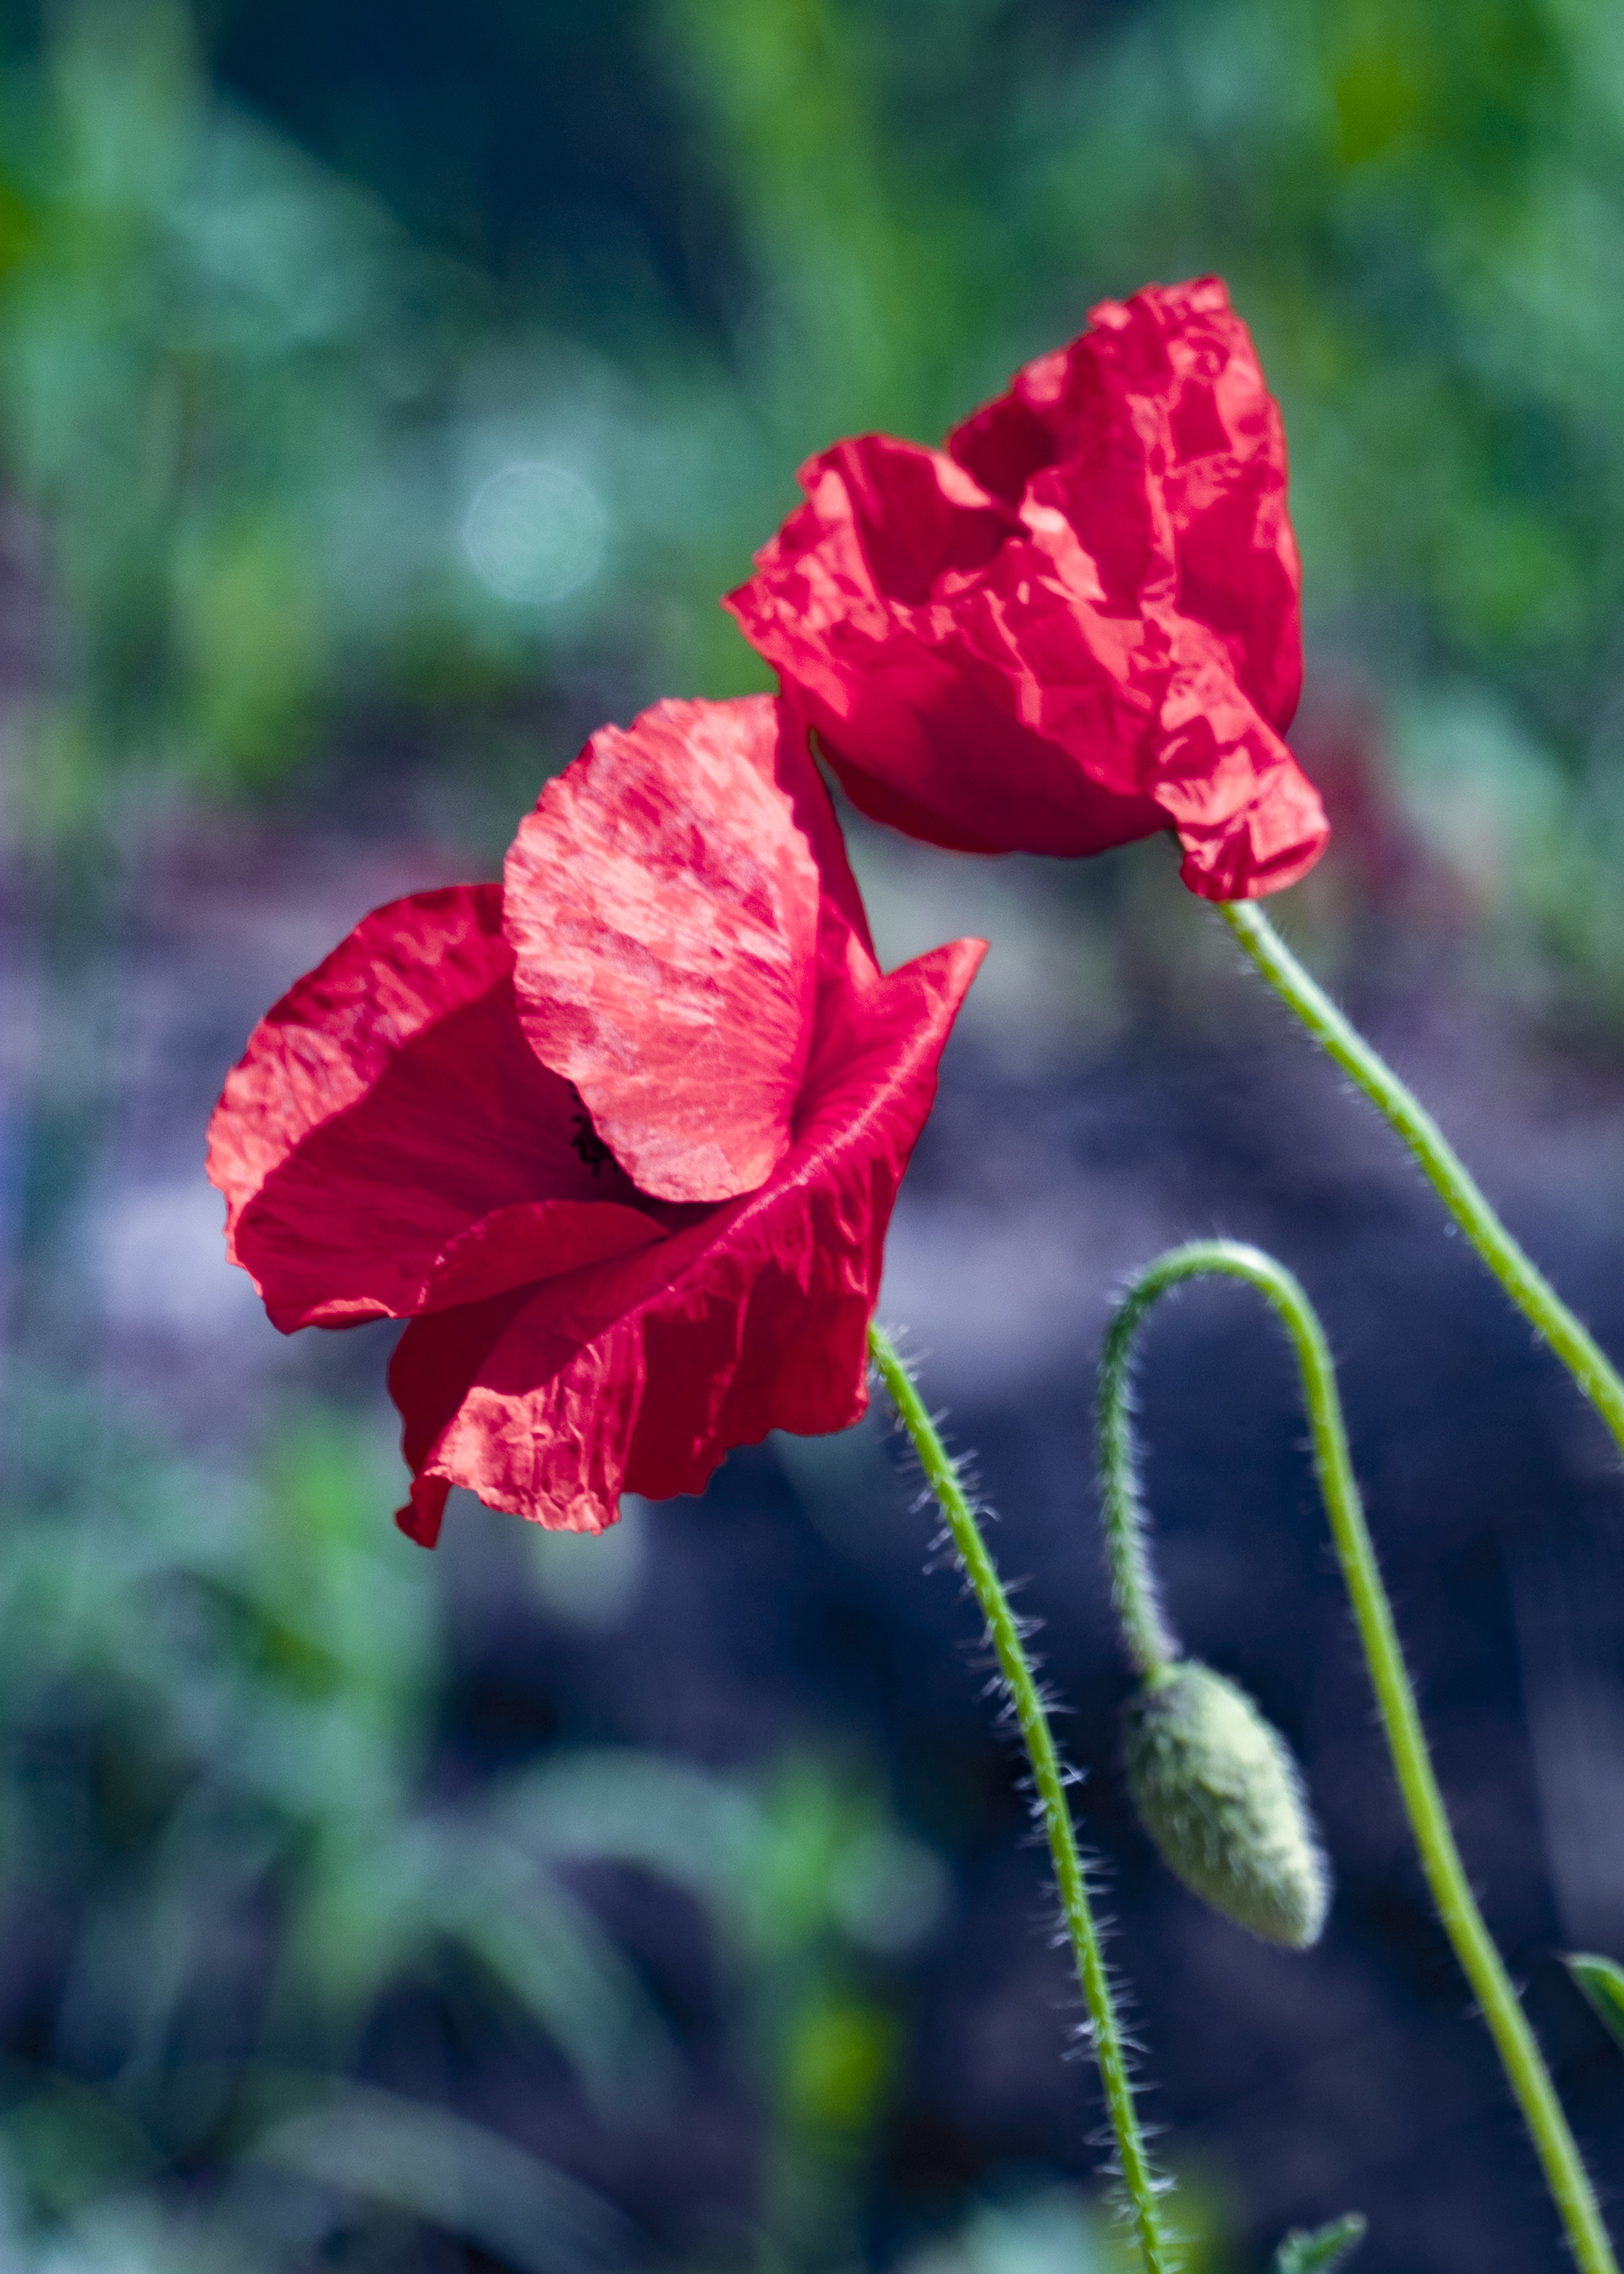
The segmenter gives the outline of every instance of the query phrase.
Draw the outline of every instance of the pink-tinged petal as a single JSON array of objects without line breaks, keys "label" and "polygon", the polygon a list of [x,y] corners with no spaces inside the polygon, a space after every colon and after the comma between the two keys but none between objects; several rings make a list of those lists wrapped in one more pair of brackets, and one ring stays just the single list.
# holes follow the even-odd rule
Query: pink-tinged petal
[{"label": "pink-tinged petal", "polygon": [[263,1019],[227,1082],[209,1129],[209,1175],[227,1198],[229,1252],[253,1277],[279,1329],[398,1316],[578,1266],[584,1241],[600,1256],[662,1236],[664,1225],[613,1163],[583,1157],[583,1110],[564,1081],[538,1063],[524,1041],[514,1004],[511,953],[501,935],[500,888],[483,885],[417,895],[375,911]]},{"label": "pink-tinged petal", "polygon": [[643,1191],[676,1201],[720,1201],[760,1185],[784,1154],[809,1045],[817,987],[820,873],[779,772],[781,732],[793,722],[771,697],[726,703],[660,703],[628,729],[602,728],[523,822],[508,855],[503,891],[521,1023],[536,1055],[576,1087],[603,1141]]},{"label": "pink-tinged petal", "polygon": [[761,1189],[718,1207],[662,1245],[493,1302],[415,1321],[401,1342],[390,1378],[416,1481],[401,1524],[418,1539],[433,1535],[448,1485],[463,1484],[488,1502],[555,1528],[595,1531],[615,1520],[623,1489],[658,1497],[700,1490],[728,1449],[778,1427],[811,1434],[849,1426],[867,1406],[866,1331],[879,1284],[883,1237],[898,1186],[935,1093],[937,1058],[984,945],[963,940],[861,988],[826,996],[789,1151]]}]

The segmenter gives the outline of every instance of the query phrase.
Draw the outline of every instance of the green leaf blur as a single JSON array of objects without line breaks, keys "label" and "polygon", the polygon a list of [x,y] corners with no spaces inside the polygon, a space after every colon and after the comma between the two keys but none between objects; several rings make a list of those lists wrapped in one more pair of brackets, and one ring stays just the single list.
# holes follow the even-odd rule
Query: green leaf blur
[{"label": "green leaf blur", "polygon": [[1601,2022],[1620,2046],[1624,2046],[1624,1969],[1613,1961],[1594,1954],[1567,1955],[1565,1962],[1569,1972]]},{"label": "green leaf blur", "polygon": [[1359,2213],[1350,2213],[1312,2232],[1297,2231],[1284,2238],[1274,2261],[1274,2274],[1331,2274],[1329,2270],[1344,2263],[1366,2233],[1365,2220]]}]

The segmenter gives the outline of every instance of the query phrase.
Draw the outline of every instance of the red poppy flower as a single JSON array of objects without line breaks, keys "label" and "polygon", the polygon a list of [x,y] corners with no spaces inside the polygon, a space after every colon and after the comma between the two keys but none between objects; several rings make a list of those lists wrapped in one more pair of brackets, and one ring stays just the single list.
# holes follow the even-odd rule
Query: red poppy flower
[{"label": "red poppy flower", "polygon": [[544,793],[509,853],[504,884],[425,892],[377,910],[268,1013],[229,1078],[211,1126],[209,1175],[228,1199],[228,1241],[281,1329],[408,1317],[389,1374],[414,1481],[402,1526],[432,1546],[452,1484],[552,1527],[597,1531],[614,1520],[623,1488],[658,1497],[700,1489],[727,1449],[778,1427],[811,1434],[848,1426],[866,1406],[866,1336],[895,1191],[934,1095],[937,1058],[984,947],[964,940],[882,975],[831,807],[798,721],[771,697],[660,704],[624,731],[607,727]]},{"label": "red poppy flower", "polygon": [[1025,367],[1006,393],[954,430],[942,452],[878,434],[840,442],[801,469],[807,497],[757,558],[757,574],[725,602],[810,720],[855,805],[908,833],[957,850],[1086,855],[1174,827],[1184,847],[1184,881],[1213,900],[1252,896],[1289,885],[1315,862],[1328,835],[1320,801],[1282,739],[1300,691],[1299,564],[1286,507],[1286,461],[1281,418],[1222,281],[1208,279],[1099,305],[1083,336]]}]

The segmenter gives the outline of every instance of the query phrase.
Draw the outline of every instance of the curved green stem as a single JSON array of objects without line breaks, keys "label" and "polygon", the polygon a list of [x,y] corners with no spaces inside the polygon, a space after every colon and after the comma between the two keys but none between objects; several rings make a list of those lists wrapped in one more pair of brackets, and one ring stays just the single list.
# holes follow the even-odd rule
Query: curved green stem
[{"label": "curved green stem", "polygon": [[982,1615],[1014,1710],[1033,1774],[1080,1984],[1090,2021],[1093,2052],[1101,2076],[1137,2239],[1147,2274],[1171,2274],[1172,2263],[1159,2214],[1158,2183],[1152,2171],[1134,2104],[1124,2041],[1087,1891],[1058,1753],[1014,1615],[951,1458],[892,1343],[878,1326],[869,1325],[868,1350],[942,1510]]},{"label": "curved green stem", "polygon": [[1583,1392],[1595,1404],[1620,1449],[1624,1452],[1624,1379],[1505,1226],[1432,1117],[1298,962],[1255,901],[1216,903],[1218,914],[1265,979],[1398,1133],[1492,1275],[1572,1374]]},{"label": "curved green stem", "polygon": [[1101,1360],[1100,1412],[1104,1519],[1115,1592],[1134,1664],[1152,1676],[1179,1652],[1157,1604],[1136,1476],[1130,1397],[1134,1340],[1156,1299],[1181,1282],[1207,1273],[1243,1279],[1265,1295],[1283,1321],[1297,1359],[1310,1426],[1314,1465],[1411,1829],[1441,1921],[1482,2007],[1583,2274],[1619,2274],[1592,2188],[1535,2037],[1470,1890],[1439,1788],[1354,1478],[1331,1354],[1317,1315],[1297,1279],[1272,1258],[1250,1246],[1221,1240],[1192,1243],[1159,1258],[1133,1283],[1110,1324]]}]

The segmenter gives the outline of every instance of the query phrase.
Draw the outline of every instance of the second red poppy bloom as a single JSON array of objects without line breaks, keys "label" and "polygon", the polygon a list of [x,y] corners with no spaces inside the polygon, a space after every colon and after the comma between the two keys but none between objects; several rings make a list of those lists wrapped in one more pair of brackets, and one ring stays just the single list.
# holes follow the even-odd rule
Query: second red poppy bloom
[{"label": "second red poppy bloom", "polygon": [[936,1061],[983,945],[965,940],[882,975],[830,802],[796,720],[775,700],[661,704],[625,731],[607,727],[544,794],[510,850],[504,883],[425,893],[377,910],[259,1023],[211,1124],[210,1176],[228,1198],[228,1239],[281,1329],[407,1317],[390,1373],[414,1480],[403,1527],[432,1545],[452,1485],[551,1526],[594,1531],[613,1521],[623,1488],[658,1497],[700,1489],[726,1450],[779,1427],[810,1434],[848,1426],[866,1405],[866,1338],[892,1200],[934,1095]]},{"label": "second red poppy bloom", "polygon": [[910,834],[959,850],[1086,855],[1174,827],[1184,847],[1184,881],[1212,900],[1253,896],[1293,884],[1316,861],[1328,833],[1320,800],[1282,740],[1300,692],[1299,565],[1287,508],[1282,419],[1222,282],[1212,278],[1098,305],[1082,337],[1025,367],[1006,393],[955,429],[942,452],[878,434],[838,443],[801,470],[807,500],[757,557],[757,574],[726,602],[811,722],[854,804]]}]

